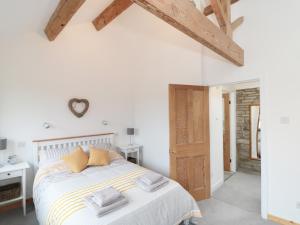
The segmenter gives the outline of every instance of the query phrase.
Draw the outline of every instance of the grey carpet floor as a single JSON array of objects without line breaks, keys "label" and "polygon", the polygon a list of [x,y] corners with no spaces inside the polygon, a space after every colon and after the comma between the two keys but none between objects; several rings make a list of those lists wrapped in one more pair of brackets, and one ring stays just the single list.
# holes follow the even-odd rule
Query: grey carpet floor
[{"label": "grey carpet floor", "polygon": [[202,201],[198,203],[203,215],[200,225],[276,225],[275,223],[262,219],[260,215],[261,194],[260,189],[261,179],[259,175],[255,174],[250,174],[239,172],[237,172],[226,181],[223,186],[214,193],[212,198],[208,200]]},{"label": "grey carpet floor", "polygon": [[229,179],[230,177],[234,175],[234,172],[230,172],[224,171],[224,179],[225,181]]},{"label": "grey carpet floor", "polygon": [[[214,193],[212,198],[198,203],[204,217],[199,222],[200,225],[277,225],[274,223],[261,219],[260,214],[260,176],[238,172],[229,178],[221,188]],[[38,225],[35,215],[34,207],[31,204],[28,208],[26,217],[23,217],[22,210],[20,209],[13,210],[5,213],[0,214],[0,225]]]},{"label": "grey carpet floor", "polygon": [[28,205],[27,210],[27,214],[24,218],[23,213],[23,212],[21,208],[19,209],[8,211],[9,212],[0,213],[0,225],[38,225],[38,223],[36,219],[35,212],[33,205]]}]

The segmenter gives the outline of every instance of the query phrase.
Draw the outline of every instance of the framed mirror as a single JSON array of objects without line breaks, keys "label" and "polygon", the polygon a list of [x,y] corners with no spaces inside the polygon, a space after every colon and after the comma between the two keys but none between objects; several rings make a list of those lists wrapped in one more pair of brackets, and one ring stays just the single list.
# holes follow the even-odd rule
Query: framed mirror
[{"label": "framed mirror", "polygon": [[257,160],[261,160],[261,131],[260,112],[260,106],[258,105],[251,105],[250,108],[250,159]]}]

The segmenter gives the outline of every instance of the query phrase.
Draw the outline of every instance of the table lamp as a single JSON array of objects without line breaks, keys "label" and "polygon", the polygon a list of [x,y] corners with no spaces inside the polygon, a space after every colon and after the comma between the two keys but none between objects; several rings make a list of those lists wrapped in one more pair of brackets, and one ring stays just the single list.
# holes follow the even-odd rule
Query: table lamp
[{"label": "table lamp", "polygon": [[128,145],[133,145],[132,140],[132,136],[133,136],[135,132],[134,128],[127,128],[127,135],[131,136],[130,137],[130,144]]},{"label": "table lamp", "polygon": [[[0,138],[0,150],[6,150],[7,148],[7,139],[5,138]],[[4,165],[0,164],[0,168]]]}]

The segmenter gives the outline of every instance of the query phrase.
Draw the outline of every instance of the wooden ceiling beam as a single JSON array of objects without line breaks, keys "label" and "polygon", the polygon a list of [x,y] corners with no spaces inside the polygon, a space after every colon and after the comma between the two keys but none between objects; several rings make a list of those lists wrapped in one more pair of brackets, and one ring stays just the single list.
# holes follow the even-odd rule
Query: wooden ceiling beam
[{"label": "wooden ceiling beam", "polygon": [[233,22],[232,23],[232,29],[233,31],[239,27],[244,21],[244,17],[242,17],[244,16],[240,17]]},{"label": "wooden ceiling beam", "polygon": [[64,28],[65,26],[71,19],[86,0],[60,0],[60,1],[56,9],[52,15],[45,29],[45,33],[50,41],[53,41]]},{"label": "wooden ceiling beam", "polygon": [[113,20],[123,12],[130,7],[133,3],[131,0],[114,0],[100,15],[93,20],[93,23],[95,27],[98,31],[105,27],[105,26]]},{"label": "wooden ceiling beam", "polygon": [[224,11],[224,15],[226,19],[227,18],[230,22],[231,18],[231,0],[220,0],[222,6]]},{"label": "wooden ceiling beam", "polygon": [[220,55],[237,65],[240,66],[244,65],[244,53],[243,49],[238,46],[232,39],[223,32],[198,10],[193,4],[190,0],[163,0],[165,1],[157,0],[132,0],[136,3],[145,9],[163,20],[174,27],[210,49]]},{"label": "wooden ceiling beam", "polygon": [[221,3],[223,7],[225,20],[226,20],[226,29],[225,31],[228,36],[232,38],[233,34],[232,28],[231,17],[231,0],[221,0]]},{"label": "wooden ceiling beam", "polygon": [[222,31],[224,31],[226,34],[226,30],[228,22],[226,16],[225,17],[224,7],[220,0],[211,0],[211,6],[215,14],[219,25]]},{"label": "wooden ceiling beam", "polygon": [[[214,13],[214,12],[211,5],[210,5],[208,6],[204,9],[203,15],[204,14],[206,16],[208,16]],[[239,1],[240,0],[231,0],[231,4],[233,4]]]},{"label": "wooden ceiling beam", "polygon": [[[212,22],[201,13],[193,4],[190,0],[114,0],[114,2],[105,9],[93,22],[96,29],[100,30],[128,8],[132,5],[133,1],[148,11],[160,18],[174,27],[230,61],[239,66],[244,65],[244,50],[237,45],[230,37],[223,32]],[[50,19],[45,30],[46,35],[50,41],[53,41],[86,0],[60,0],[59,4]],[[239,25],[241,18],[228,26],[228,20],[230,12],[228,8],[226,8],[226,0],[211,0],[217,2],[220,11],[223,19],[222,24],[229,27],[234,26],[234,28]],[[233,2],[233,1],[237,2],[239,0],[227,0]]]}]

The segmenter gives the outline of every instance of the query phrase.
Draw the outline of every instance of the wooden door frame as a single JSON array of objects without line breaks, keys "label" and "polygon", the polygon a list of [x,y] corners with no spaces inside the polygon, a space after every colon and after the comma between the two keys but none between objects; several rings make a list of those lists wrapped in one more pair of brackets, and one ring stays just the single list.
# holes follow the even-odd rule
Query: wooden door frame
[{"label": "wooden door frame", "polygon": [[[228,130],[228,137],[227,139],[229,155],[229,168],[227,168],[227,166],[225,162],[225,156],[224,158],[225,150],[224,140],[225,132],[224,134],[225,128],[223,127],[223,155],[224,167],[224,171],[230,172],[232,171],[231,164],[231,125],[231,121],[230,116],[231,118],[230,105],[230,93],[224,93],[222,94],[223,104],[223,115],[224,121],[223,126],[227,127],[226,129]],[[227,114],[226,112],[227,110]],[[226,104],[228,105],[225,105]]]}]

